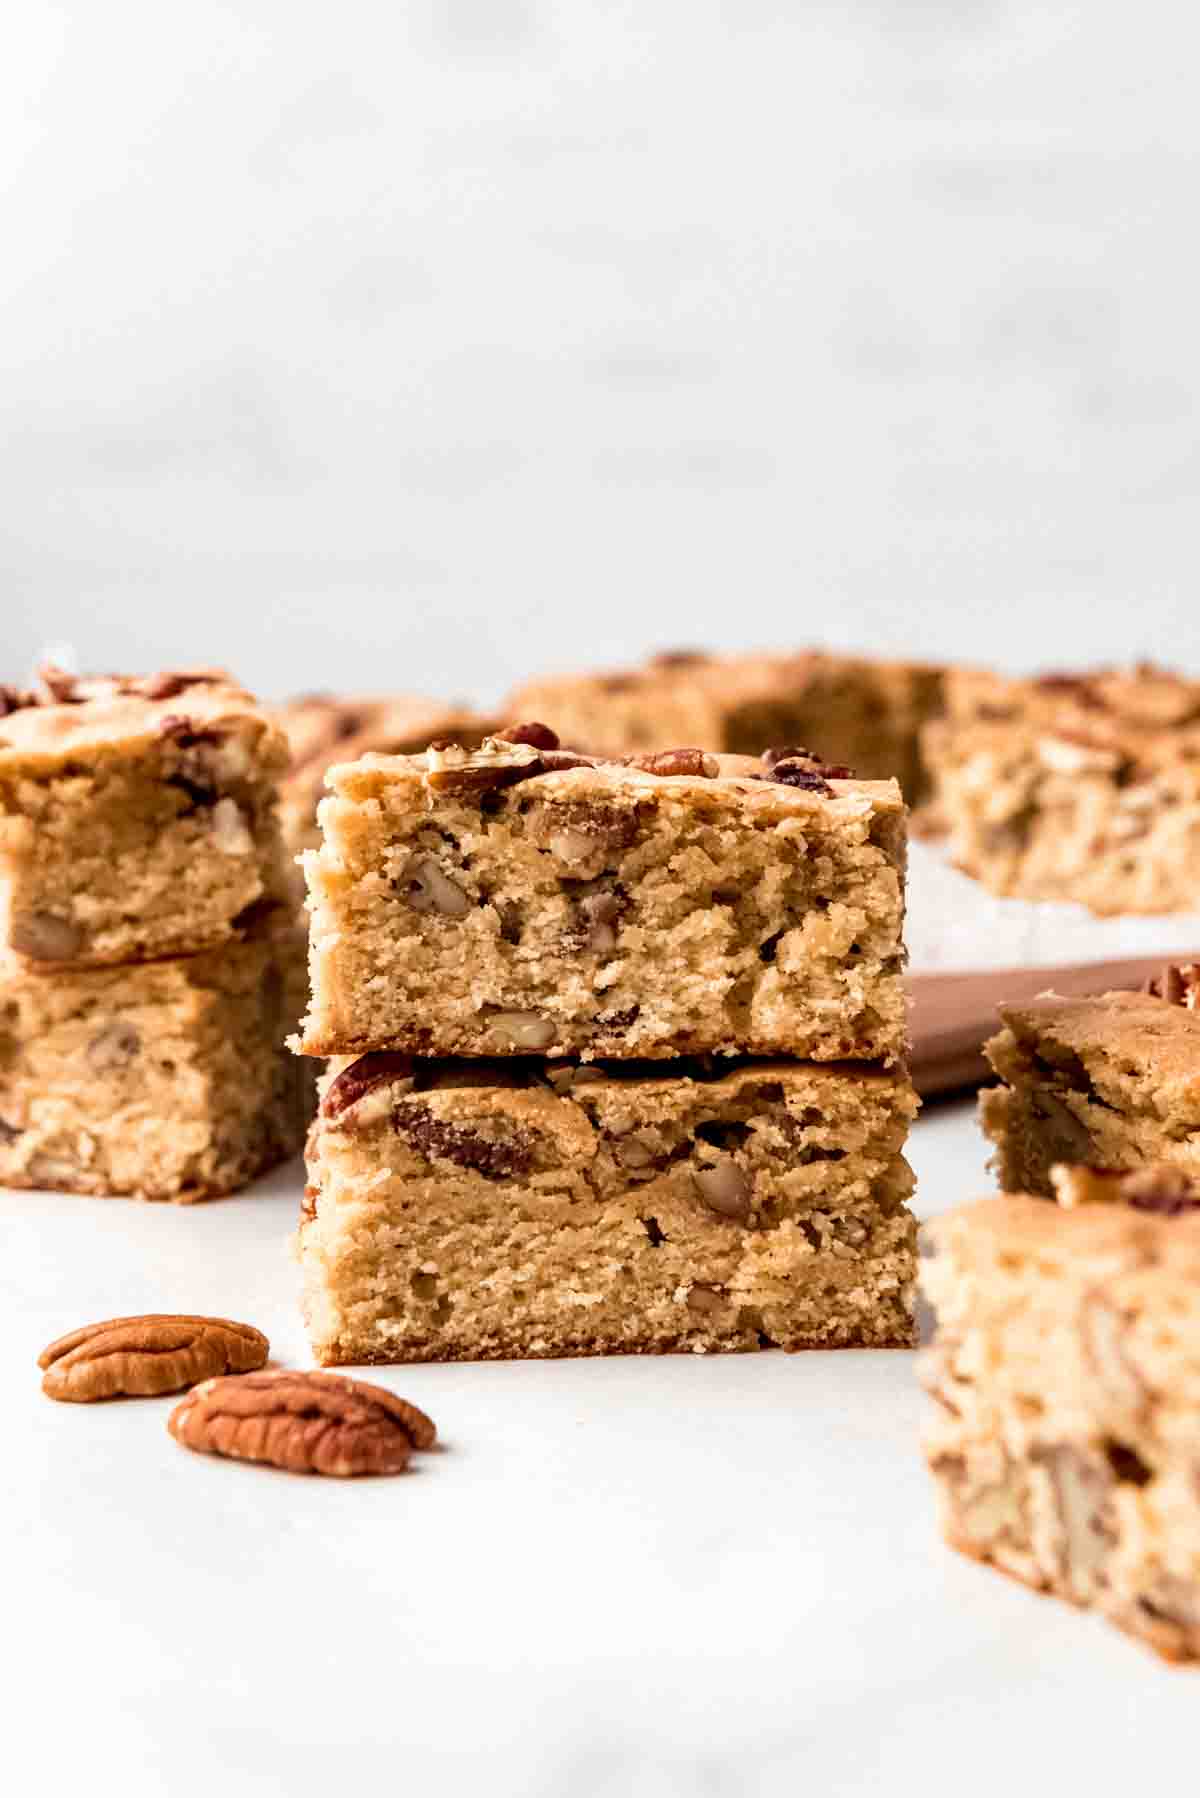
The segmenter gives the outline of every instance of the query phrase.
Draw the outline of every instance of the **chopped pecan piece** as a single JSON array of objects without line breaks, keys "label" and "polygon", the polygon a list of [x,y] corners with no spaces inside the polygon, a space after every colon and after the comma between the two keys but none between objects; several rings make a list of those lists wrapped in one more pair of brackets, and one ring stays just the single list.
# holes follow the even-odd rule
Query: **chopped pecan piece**
[{"label": "chopped pecan piece", "polygon": [[527,1132],[514,1132],[505,1136],[488,1135],[477,1129],[436,1119],[424,1106],[409,1103],[396,1106],[393,1113],[393,1128],[426,1159],[446,1160],[460,1167],[474,1171],[489,1179],[508,1179],[526,1174],[533,1163],[533,1141]]}]

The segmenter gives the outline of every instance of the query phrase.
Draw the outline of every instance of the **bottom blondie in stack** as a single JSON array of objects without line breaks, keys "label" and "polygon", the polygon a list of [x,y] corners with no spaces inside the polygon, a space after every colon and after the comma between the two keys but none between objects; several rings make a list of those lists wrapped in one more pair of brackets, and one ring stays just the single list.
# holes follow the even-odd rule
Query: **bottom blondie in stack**
[{"label": "bottom blondie in stack", "polygon": [[372,757],[334,772],[321,815],[325,846],[305,859],[312,898],[312,1000],[302,1045],[333,1057],[308,1145],[309,1184],[298,1242],[311,1343],[321,1363],[910,1343],[914,1246],[904,1142],[917,1103],[902,1063],[903,809],[895,786],[828,779],[811,762],[735,763],[681,750],[633,766],[563,753],[539,726],[473,751],[432,750],[424,757]]}]

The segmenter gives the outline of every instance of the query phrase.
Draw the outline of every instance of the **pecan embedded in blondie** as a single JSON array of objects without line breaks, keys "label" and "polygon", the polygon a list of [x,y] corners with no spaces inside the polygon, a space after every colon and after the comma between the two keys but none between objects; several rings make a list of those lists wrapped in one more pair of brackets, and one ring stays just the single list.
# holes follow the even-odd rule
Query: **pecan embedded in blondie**
[{"label": "pecan embedded in blondie", "polygon": [[859,783],[790,751],[758,761],[679,749],[616,762],[562,752],[543,726],[513,731],[527,741],[490,739],[479,751],[431,750],[425,757],[369,757],[330,772],[331,796],[321,803],[324,846],[303,858],[310,891],[312,1001],[301,1044],[307,1054],[326,1055],[389,1047],[438,1056],[528,1054],[663,1057],[710,1052],[892,1061],[904,1054],[906,1031],[902,938],[905,850],[904,807],[895,782]]},{"label": "pecan embedded in blondie", "polygon": [[386,1052],[333,1063],[308,1148],[310,1184],[298,1241],[308,1330],[319,1362],[346,1363],[849,1345],[910,1345],[914,1224],[905,1206],[913,1181],[901,1151],[917,1101],[903,1072],[779,1062],[612,1064],[421,1061]]},{"label": "pecan embedded in blondie", "polygon": [[1007,1197],[966,1206],[924,1227],[929,1252],[920,1263],[921,1289],[937,1314],[937,1335],[921,1361],[923,1380],[937,1407],[924,1442],[950,1544],[1034,1586],[1098,1612],[1171,1659],[1200,1658],[1200,1490],[1196,1418],[1200,1413],[1200,1216],[1147,1214],[1126,1204],[1087,1204],[1065,1210],[1028,1197]]},{"label": "pecan embedded in blondie", "polygon": [[247,694],[218,672],[192,671],[141,677],[75,678],[47,668],[37,693],[0,689],[0,949],[36,967],[103,965],[196,952],[238,938],[258,908],[284,897],[288,880],[277,815],[278,782],[287,757],[286,741]]}]

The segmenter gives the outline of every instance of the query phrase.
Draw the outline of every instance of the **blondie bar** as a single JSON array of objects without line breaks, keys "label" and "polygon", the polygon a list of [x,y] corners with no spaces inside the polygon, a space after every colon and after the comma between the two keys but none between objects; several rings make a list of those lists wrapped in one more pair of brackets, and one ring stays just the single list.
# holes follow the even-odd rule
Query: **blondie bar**
[{"label": "blondie bar", "polygon": [[301,1003],[303,947],[289,911],[279,920],[265,917],[246,938],[198,955],[108,968],[31,972],[12,957],[0,963],[0,1185],[190,1201],[231,1192],[303,1146],[307,1080],[303,1066],[283,1045]]},{"label": "blondie bar", "polygon": [[1170,1658],[1200,1658],[1200,1483],[1197,1479],[1197,1417],[1200,1413],[1200,1215],[1153,1215],[1124,1204],[1084,1204],[1068,1211],[1027,1197],[1008,1197],[965,1206],[925,1227],[920,1283],[939,1320],[935,1340],[921,1360],[922,1379],[937,1406],[925,1443],[947,1539],[953,1546],[1045,1591],[1096,1611]]},{"label": "blondie bar", "polygon": [[78,679],[48,668],[41,692],[0,691],[0,949],[38,967],[111,964],[194,952],[236,939],[257,909],[282,897],[288,881],[277,817],[277,787],[287,756],[286,741],[250,698],[220,673],[202,672]]},{"label": "blondie bar", "polygon": [[293,700],[275,709],[274,716],[289,740],[290,765],[282,787],[281,812],[285,843],[291,855],[319,846],[320,834],[316,819],[317,806],[325,790],[325,773],[332,764],[355,761],[368,751],[387,754],[420,752],[439,739],[475,748],[496,725],[463,707],[407,695],[344,698],[318,694]]},{"label": "blondie bar", "polygon": [[1078,902],[1098,914],[1166,912],[1200,907],[1200,683],[1145,666],[1136,670],[1018,681],[967,670],[952,670],[946,681],[946,717],[925,729],[922,746],[935,778],[934,808],[949,834],[949,850],[957,865],[997,895]]},{"label": "blondie bar", "polygon": [[865,779],[897,778],[910,805],[925,799],[929,782],[920,751],[920,729],[941,712],[943,669],[934,666],[812,651],[732,657],[684,651],[660,654],[640,669],[597,674],[542,678],[524,685],[506,702],[509,716],[546,718],[566,743],[590,751],[621,754],[676,742],[695,743],[710,751],[758,756],[770,743],[807,743],[828,762],[851,765]]},{"label": "blondie bar", "polygon": [[333,1062],[308,1148],[309,1184],[298,1241],[307,1321],[315,1356],[325,1364],[847,1345],[910,1345],[914,1226],[905,1204],[913,1179],[901,1151],[917,1102],[904,1072],[783,1062],[608,1064],[534,1061],[420,1062],[390,1052]]},{"label": "blondie bar", "polygon": [[1051,1166],[1064,1163],[1123,1170],[1158,1161],[1200,1174],[1200,1012],[1150,993],[1113,993],[1093,998],[1063,999],[1052,995],[1022,1005],[1001,1007],[1002,1031],[985,1045],[985,1055],[1004,1084],[980,1094],[982,1128],[997,1150],[993,1162],[1003,1191],[1051,1195]]},{"label": "blondie bar", "polygon": [[513,728],[536,742],[489,739],[480,750],[432,749],[423,757],[370,757],[330,771],[331,794],[320,807],[324,846],[303,858],[310,891],[312,1000],[302,1039],[303,1052],[323,1056],[387,1047],[435,1055],[549,1054],[625,1058],[717,1052],[894,1061],[904,1053],[906,1031],[902,938],[905,852],[904,806],[895,782],[861,783],[786,750],[759,762],[679,750],[646,756],[633,765],[561,752],[543,726]]}]

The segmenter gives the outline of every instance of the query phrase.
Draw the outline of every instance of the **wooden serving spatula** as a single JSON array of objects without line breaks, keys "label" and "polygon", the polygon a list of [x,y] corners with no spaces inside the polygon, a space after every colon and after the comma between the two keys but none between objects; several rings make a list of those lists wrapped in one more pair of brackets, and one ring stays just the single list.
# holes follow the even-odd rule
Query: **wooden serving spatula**
[{"label": "wooden serving spatula", "polygon": [[1169,963],[1186,962],[1190,957],[1176,953],[1169,956],[1034,968],[1023,967],[962,973],[920,973],[910,976],[912,1051],[909,1065],[918,1092],[927,1097],[977,1085],[991,1073],[982,1054],[982,1043],[1000,1028],[996,1009],[1001,1002],[1023,1002],[1049,990],[1066,997],[1083,997],[1115,990],[1137,990]]}]

